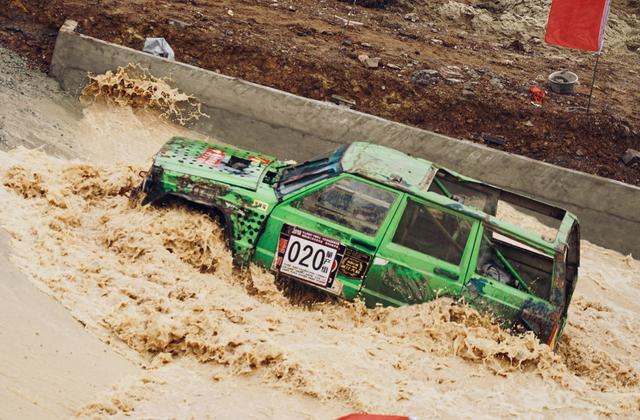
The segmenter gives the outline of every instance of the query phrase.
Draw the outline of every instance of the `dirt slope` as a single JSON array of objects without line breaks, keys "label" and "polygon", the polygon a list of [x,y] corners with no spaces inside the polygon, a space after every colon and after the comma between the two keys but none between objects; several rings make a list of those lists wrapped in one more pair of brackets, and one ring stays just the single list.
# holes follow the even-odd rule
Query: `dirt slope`
[{"label": "dirt slope", "polygon": [[[73,0],[12,0],[0,12],[0,42],[30,57],[38,65],[47,68],[57,29],[67,17],[78,20],[83,33],[140,49],[145,36],[164,36],[175,49],[178,60],[320,100],[339,95],[355,101],[358,110],[456,137],[484,142],[485,133],[502,137],[506,144],[495,147],[559,165],[640,185],[640,167],[625,167],[620,158],[627,148],[640,149],[640,94],[637,88],[640,77],[640,7],[635,0],[614,1],[605,54],[600,63],[591,118],[584,115],[594,59],[589,54],[546,46],[542,41],[549,1],[507,0],[496,2],[437,0],[400,1],[388,9],[370,9],[335,0],[290,0],[185,1],[109,0],[98,3]],[[543,108],[531,106],[528,87],[536,85],[546,88],[546,75],[562,67],[575,71],[582,81],[576,96],[566,97],[549,93]],[[357,56],[380,57],[379,68],[367,68]],[[360,22],[363,26],[345,27],[336,16]],[[424,70],[438,70],[439,76],[425,77]]]}]

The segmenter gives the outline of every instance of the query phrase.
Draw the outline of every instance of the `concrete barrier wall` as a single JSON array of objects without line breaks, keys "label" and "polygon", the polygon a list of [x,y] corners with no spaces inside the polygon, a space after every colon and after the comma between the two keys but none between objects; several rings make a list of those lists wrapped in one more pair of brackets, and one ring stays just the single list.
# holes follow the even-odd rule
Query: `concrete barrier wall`
[{"label": "concrete barrier wall", "polygon": [[61,29],[57,39],[50,74],[59,81],[63,88],[77,94],[85,84],[89,72],[99,74],[132,63],[138,63],[157,76],[171,77],[173,85],[185,92],[196,96],[210,118],[198,120],[193,126],[196,130],[241,147],[272,154],[280,157],[301,160],[335,148],[337,144],[364,141],[390,146],[497,186],[541,199],[568,209],[580,217],[583,238],[610,248],[640,256],[640,188],[514,155],[463,140],[459,140],[386,120],[329,103],[308,99],[178,62],[173,62],[125,47],[109,43],[74,32],[75,24],[69,21]]}]

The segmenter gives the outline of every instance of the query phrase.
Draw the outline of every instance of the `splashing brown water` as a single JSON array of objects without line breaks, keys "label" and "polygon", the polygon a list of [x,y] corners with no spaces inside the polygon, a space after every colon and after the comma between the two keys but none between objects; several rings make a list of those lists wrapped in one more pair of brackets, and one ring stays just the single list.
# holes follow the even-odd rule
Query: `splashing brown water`
[{"label": "splashing brown water", "polygon": [[148,70],[136,65],[130,64],[124,67],[119,67],[115,72],[109,71],[103,74],[90,76],[90,82],[82,91],[81,100],[86,103],[92,103],[97,101],[135,109],[149,109],[155,111],[163,118],[169,119],[183,125],[191,120],[195,120],[208,116],[201,111],[201,103],[194,97],[181,92],[176,88],[170,87],[170,80],[153,76]]},{"label": "splashing brown water", "polygon": [[[145,357],[149,370],[187,358],[221,367],[224,375],[258,375],[268,384],[322,401],[347,404],[355,410],[408,413],[428,415],[436,406],[445,413],[469,415],[479,409],[494,415],[570,408],[584,414],[629,414],[640,407],[637,358],[638,338],[623,328],[615,328],[624,344],[608,346],[593,337],[606,334],[607,322],[600,326],[594,317],[610,308],[606,314],[621,322],[635,321],[637,312],[613,310],[614,305],[577,296],[564,341],[557,356],[530,334],[512,336],[475,311],[446,299],[404,308],[367,310],[359,303],[319,303],[308,309],[291,306],[275,286],[271,275],[253,267],[251,293],[232,267],[231,259],[220,238],[220,231],[208,216],[178,207],[130,207],[128,195],[139,182],[137,165],[105,166],[66,162],[35,151],[21,149],[0,155],[1,196],[7,207],[0,220],[15,238],[16,263],[98,335],[117,344],[118,340]],[[599,269],[616,275],[637,293],[640,288],[636,261],[585,243],[585,266],[580,281],[591,284]],[[118,404],[91,404],[80,414],[128,413],[135,401]],[[135,395],[138,384],[127,390]]]}]

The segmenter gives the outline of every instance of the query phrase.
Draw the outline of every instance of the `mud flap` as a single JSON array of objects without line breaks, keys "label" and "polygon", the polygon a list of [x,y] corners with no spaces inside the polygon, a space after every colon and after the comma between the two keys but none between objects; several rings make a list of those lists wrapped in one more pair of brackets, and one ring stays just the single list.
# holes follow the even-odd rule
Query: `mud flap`
[{"label": "mud flap", "polygon": [[146,194],[141,204],[143,206],[150,204],[148,203],[153,203],[165,196],[167,194],[159,183],[153,182],[153,179],[147,179],[145,183],[140,187]]}]

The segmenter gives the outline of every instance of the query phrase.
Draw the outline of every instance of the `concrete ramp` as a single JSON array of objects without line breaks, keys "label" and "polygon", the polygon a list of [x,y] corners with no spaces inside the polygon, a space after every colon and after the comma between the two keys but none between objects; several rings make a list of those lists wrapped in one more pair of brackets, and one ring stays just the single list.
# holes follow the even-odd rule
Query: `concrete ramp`
[{"label": "concrete ramp", "polygon": [[238,146],[286,158],[301,160],[334,148],[339,144],[364,141],[390,146],[499,187],[537,198],[570,210],[580,217],[583,239],[629,254],[640,255],[640,188],[615,181],[563,168],[397,123],[325,102],[312,100],[182,63],[170,61],[77,33],[75,22],[67,21],[60,30],[54,51],[51,73],[65,89],[78,94],[86,82],[88,72],[98,74],[131,63],[138,63],[160,77],[171,77],[173,84],[182,91],[196,96],[203,104],[203,109],[211,118],[200,120],[193,125],[194,129]]}]

